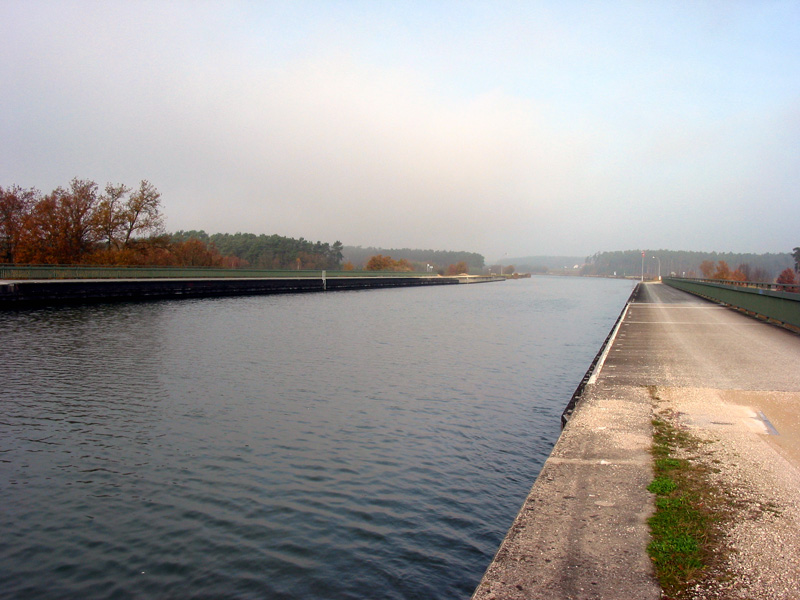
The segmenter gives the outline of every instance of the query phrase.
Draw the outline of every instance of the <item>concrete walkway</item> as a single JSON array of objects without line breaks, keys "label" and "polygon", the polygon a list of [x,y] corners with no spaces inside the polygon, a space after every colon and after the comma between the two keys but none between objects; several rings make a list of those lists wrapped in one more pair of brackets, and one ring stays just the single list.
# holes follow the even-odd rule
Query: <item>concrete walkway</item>
[{"label": "concrete walkway", "polygon": [[[596,599],[605,598],[658,599],[661,595],[645,550],[650,537],[646,523],[654,502],[646,487],[652,478],[650,447],[653,410],[678,410],[680,425],[692,429],[697,436],[724,441],[719,446],[723,481],[741,490],[750,507],[778,499],[779,511],[762,511],[731,533],[730,544],[736,557],[729,570],[736,576],[719,597],[788,598],[800,587],[800,555],[796,541],[782,538],[775,531],[800,531],[800,472],[798,460],[800,381],[800,336],[660,284],[644,284],[628,308],[614,339],[541,472],[521,510],[473,597],[477,599]],[[774,548],[751,542],[764,537],[787,548],[776,561]]]}]

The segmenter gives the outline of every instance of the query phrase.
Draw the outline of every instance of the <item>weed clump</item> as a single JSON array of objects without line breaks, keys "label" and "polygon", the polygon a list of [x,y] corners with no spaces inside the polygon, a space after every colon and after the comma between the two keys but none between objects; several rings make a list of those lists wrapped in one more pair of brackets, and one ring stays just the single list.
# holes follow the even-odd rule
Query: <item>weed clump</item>
[{"label": "weed clump", "polygon": [[655,568],[657,577],[666,595],[672,598],[686,597],[688,589],[699,581],[720,559],[719,549],[721,537],[719,524],[725,513],[722,500],[723,495],[710,481],[708,469],[698,462],[692,461],[691,456],[699,447],[701,442],[672,424],[667,413],[663,413],[652,421],[653,435],[654,478],[647,490],[656,495],[656,512],[649,520],[652,539],[647,549]]}]

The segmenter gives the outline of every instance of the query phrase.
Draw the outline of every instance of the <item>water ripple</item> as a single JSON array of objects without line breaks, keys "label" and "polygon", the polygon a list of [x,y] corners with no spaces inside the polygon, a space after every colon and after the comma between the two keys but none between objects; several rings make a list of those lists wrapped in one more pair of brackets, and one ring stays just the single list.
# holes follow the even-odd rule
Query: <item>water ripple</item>
[{"label": "water ripple", "polygon": [[560,412],[617,316],[631,287],[619,281],[542,278],[494,285],[291,296],[157,302],[0,313],[0,488],[4,492],[0,526],[0,598],[415,598],[467,597],[472,592],[557,437]]}]

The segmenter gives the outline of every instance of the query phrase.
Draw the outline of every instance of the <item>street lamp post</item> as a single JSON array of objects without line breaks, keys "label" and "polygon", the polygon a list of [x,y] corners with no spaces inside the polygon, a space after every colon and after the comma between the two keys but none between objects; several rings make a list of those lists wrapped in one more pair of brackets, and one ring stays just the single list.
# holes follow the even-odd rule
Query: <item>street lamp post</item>
[{"label": "street lamp post", "polygon": [[645,252],[643,250],[641,253],[642,258],[641,273],[641,278],[640,280],[643,284],[644,265]]},{"label": "street lamp post", "polygon": [[658,262],[658,280],[661,281],[661,267],[660,258],[653,256],[652,258],[656,259]]}]

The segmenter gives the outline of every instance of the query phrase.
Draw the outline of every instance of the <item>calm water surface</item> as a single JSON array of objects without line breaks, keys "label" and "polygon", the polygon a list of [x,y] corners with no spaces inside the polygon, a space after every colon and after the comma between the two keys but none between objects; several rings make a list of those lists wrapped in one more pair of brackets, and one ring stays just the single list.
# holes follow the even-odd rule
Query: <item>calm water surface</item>
[{"label": "calm water surface", "polygon": [[616,280],[541,277],[493,284],[94,306],[0,313],[0,598],[457,598],[471,595],[558,436],[560,414],[624,305],[633,284]]}]

